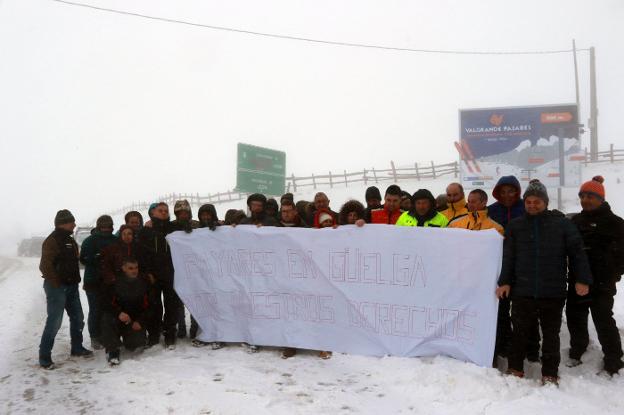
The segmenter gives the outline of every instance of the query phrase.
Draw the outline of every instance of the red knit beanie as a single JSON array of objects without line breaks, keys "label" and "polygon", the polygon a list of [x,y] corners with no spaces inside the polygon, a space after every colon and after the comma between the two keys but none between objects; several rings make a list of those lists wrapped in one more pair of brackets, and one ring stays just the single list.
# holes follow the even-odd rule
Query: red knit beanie
[{"label": "red knit beanie", "polygon": [[579,197],[583,193],[589,193],[594,195],[598,197],[604,201],[605,199],[605,190],[603,185],[604,179],[602,176],[594,176],[591,180],[584,183],[582,185],[579,192]]}]

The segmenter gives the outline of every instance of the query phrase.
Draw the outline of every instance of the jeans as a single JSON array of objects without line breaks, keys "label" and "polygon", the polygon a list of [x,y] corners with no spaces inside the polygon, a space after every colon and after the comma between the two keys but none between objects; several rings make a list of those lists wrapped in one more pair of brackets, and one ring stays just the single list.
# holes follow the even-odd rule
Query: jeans
[{"label": "jeans", "polygon": [[99,340],[101,332],[100,326],[101,326],[100,298],[100,293],[97,291],[91,290],[86,292],[89,308],[87,320],[87,325],[89,333],[91,339]]},{"label": "jeans", "polygon": [[66,311],[70,320],[71,352],[81,352],[83,340],[82,331],[84,327],[84,317],[80,300],[78,284],[62,284],[58,287],[53,287],[52,283],[46,279],[43,286],[46,295],[47,307],[47,317],[39,349],[39,357],[40,363],[47,363],[51,362],[51,354],[56,335],[62,324],[63,313]]}]

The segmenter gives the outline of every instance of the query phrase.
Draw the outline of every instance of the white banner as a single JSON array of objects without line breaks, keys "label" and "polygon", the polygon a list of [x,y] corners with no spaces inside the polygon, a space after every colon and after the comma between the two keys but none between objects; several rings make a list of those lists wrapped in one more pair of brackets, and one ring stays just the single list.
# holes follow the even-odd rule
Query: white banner
[{"label": "white banner", "polygon": [[502,237],[495,231],[471,231],[456,229],[401,227],[383,225],[343,226],[333,229],[276,228],[242,225],[235,228],[223,226],[214,231],[198,229],[189,234],[176,232],[168,236],[175,269],[175,289],[201,327],[200,341],[244,342],[259,345],[280,346],[368,355],[427,356],[442,354],[483,366],[491,366],[495,341],[497,302],[494,294],[502,256]]}]

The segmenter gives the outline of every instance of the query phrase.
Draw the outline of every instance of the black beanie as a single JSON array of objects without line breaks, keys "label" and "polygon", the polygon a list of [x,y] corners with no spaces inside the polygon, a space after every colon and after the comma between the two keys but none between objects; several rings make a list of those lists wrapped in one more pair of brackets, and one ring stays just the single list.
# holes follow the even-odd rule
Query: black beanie
[{"label": "black beanie", "polygon": [[381,194],[379,189],[375,186],[371,186],[367,188],[365,195],[365,200],[367,201],[374,198],[375,199],[382,200]]},{"label": "black beanie", "polygon": [[54,221],[55,226],[57,226],[70,223],[75,222],[75,218],[74,217],[70,211],[66,209],[62,209],[64,210],[59,210],[56,215]]},{"label": "black beanie", "polygon": [[264,205],[266,205],[267,199],[263,194],[257,193],[253,193],[255,194],[251,194],[247,199],[247,206],[250,206],[251,202],[255,201],[259,201],[260,202]]},{"label": "black beanie", "polygon": [[107,215],[103,215],[99,217],[98,218],[96,222],[96,228],[100,230],[103,228],[112,228],[113,226],[113,220],[111,216]]},{"label": "black beanie", "polygon": [[430,200],[432,208],[436,206],[435,198],[434,197],[430,191],[426,189],[420,189],[412,195],[412,203],[415,205],[416,200],[426,199]]}]

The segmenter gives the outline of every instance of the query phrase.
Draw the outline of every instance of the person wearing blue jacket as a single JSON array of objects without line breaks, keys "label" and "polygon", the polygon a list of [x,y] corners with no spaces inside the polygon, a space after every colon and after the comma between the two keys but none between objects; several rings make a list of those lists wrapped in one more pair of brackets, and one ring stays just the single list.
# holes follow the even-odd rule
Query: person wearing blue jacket
[{"label": "person wearing blue jacket", "polygon": [[96,226],[91,235],[84,240],[81,246],[80,261],[85,267],[83,282],[83,288],[86,292],[89,308],[87,323],[92,348],[98,350],[102,348],[100,338],[101,331],[100,328],[101,312],[100,308],[102,279],[101,278],[101,250],[119,239],[113,233],[113,219],[108,215],[101,215],[96,222]]},{"label": "person wearing blue jacket", "polygon": [[[505,228],[512,220],[525,214],[524,202],[521,198],[521,187],[518,180],[514,175],[501,177],[494,188],[492,194],[496,202],[487,207],[489,218],[493,220]],[[510,313],[510,301],[507,297],[499,301],[497,324],[497,329],[495,351],[495,356],[507,357],[511,346],[512,331]],[[531,362],[535,362],[539,361],[540,342],[540,335],[537,326],[533,326],[535,327],[529,336],[529,344],[527,350],[527,359]]]}]

